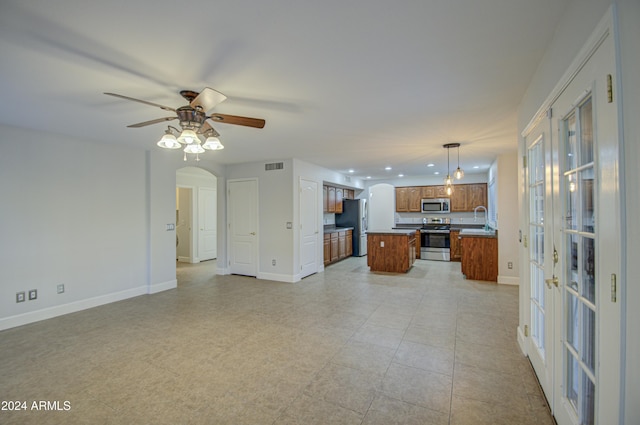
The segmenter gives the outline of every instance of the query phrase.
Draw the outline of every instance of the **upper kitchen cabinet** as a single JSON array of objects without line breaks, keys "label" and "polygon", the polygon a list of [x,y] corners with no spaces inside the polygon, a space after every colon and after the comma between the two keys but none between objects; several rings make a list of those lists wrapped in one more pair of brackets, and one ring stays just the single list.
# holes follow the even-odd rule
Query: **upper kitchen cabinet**
[{"label": "upper kitchen cabinet", "polygon": [[343,211],[343,206],[344,190],[341,188],[335,188],[335,213],[340,213],[340,215]]},{"label": "upper kitchen cabinet", "polygon": [[396,212],[421,212],[422,187],[396,187]]},{"label": "upper kitchen cabinet", "polygon": [[445,192],[445,187],[442,185],[435,186],[421,186],[421,199],[447,198],[449,197]]},{"label": "upper kitchen cabinet", "polygon": [[458,184],[454,185],[454,191],[451,197],[451,212],[472,212],[477,206],[487,206],[487,183],[480,183],[478,184]]},{"label": "upper kitchen cabinet", "polygon": [[323,213],[343,213],[343,199],[355,199],[355,191],[352,189],[341,188],[327,185],[323,185]]}]

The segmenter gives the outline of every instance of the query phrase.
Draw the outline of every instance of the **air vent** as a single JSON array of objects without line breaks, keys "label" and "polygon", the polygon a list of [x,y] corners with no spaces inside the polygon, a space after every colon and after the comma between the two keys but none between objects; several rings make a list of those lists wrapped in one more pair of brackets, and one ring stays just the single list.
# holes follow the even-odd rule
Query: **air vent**
[{"label": "air vent", "polygon": [[351,181],[351,177],[349,176],[344,176],[344,181],[348,183],[352,182]]},{"label": "air vent", "polygon": [[281,170],[284,169],[284,163],[282,162],[279,162],[275,163],[271,163],[265,164],[265,171]]}]

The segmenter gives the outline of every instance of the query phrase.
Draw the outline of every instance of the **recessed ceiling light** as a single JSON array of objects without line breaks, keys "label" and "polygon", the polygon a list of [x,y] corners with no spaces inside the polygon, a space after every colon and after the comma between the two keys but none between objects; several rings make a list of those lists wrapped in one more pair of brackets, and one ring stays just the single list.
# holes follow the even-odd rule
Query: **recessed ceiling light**
[{"label": "recessed ceiling light", "polygon": [[348,172],[350,173],[354,173],[354,170],[353,169],[349,169]]},{"label": "recessed ceiling light", "polygon": [[429,163],[428,165],[427,163],[427,167],[432,167],[436,165],[432,163]]},{"label": "recessed ceiling light", "polygon": [[385,170],[389,171],[390,170],[393,168],[391,166],[387,166],[386,168],[385,166]]},{"label": "recessed ceiling light", "polygon": [[439,175],[441,173],[437,171],[433,173],[436,175]]},{"label": "recessed ceiling light", "polygon": [[398,174],[398,177],[404,177],[404,174]]},{"label": "recessed ceiling light", "polygon": [[370,179],[371,179],[371,176],[368,176],[365,178]]},{"label": "recessed ceiling light", "polygon": [[477,165],[472,167],[475,169],[477,169],[481,168]]}]

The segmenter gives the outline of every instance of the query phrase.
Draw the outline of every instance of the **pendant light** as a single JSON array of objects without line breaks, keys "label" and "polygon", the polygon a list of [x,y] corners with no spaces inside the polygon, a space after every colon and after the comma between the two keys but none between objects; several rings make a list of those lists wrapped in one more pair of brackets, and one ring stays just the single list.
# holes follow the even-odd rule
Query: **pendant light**
[{"label": "pendant light", "polygon": [[445,185],[445,194],[450,197],[454,191],[453,184],[453,180],[450,174],[450,148],[455,147],[459,147],[459,143],[449,143],[442,146],[447,149],[447,175],[444,181]]},{"label": "pendant light", "polygon": [[457,146],[458,162],[458,166],[454,174],[455,179],[458,180],[462,179],[464,176],[464,171],[460,168],[459,153],[459,149],[460,145],[458,142]]},{"label": "pendant light", "polygon": [[[444,180],[444,193],[448,196],[453,195],[453,180],[451,177],[449,161],[450,159],[449,153],[451,148],[460,148],[460,143],[448,143],[441,146],[447,150],[447,176]],[[465,174],[460,167],[460,152],[458,149],[458,168],[455,174],[456,178],[461,178]],[[458,171],[461,173],[460,177],[457,177]]]}]

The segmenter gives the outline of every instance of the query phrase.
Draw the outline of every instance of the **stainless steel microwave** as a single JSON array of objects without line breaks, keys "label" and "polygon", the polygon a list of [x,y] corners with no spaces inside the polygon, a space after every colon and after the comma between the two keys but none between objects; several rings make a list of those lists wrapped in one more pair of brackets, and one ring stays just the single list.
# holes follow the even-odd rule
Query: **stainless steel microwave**
[{"label": "stainless steel microwave", "polygon": [[446,198],[438,198],[434,199],[421,199],[421,213],[450,213],[450,199]]}]

